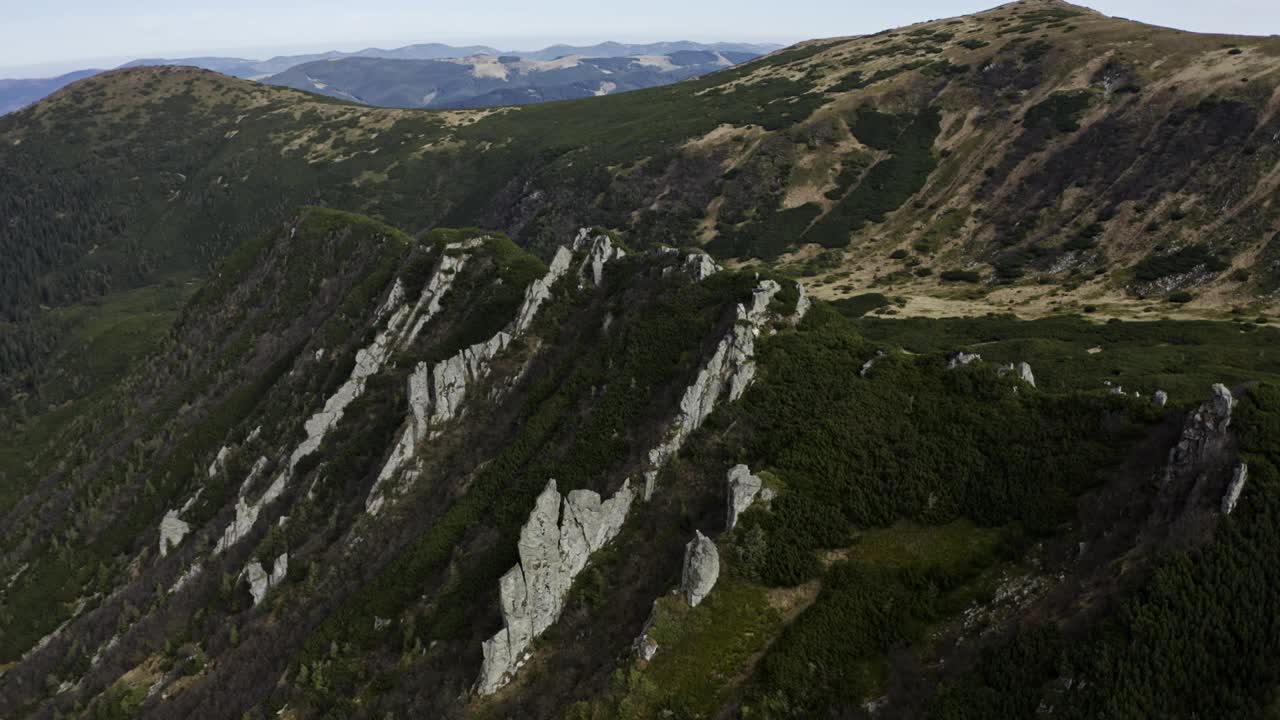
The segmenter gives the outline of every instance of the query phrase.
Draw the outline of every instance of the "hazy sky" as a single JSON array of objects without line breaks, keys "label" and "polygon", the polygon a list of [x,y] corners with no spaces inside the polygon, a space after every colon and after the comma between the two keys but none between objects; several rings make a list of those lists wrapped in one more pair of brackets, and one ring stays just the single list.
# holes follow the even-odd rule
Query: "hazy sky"
[{"label": "hazy sky", "polygon": [[[965,14],[1000,4],[998,0],[651,0],[623,3],[588,0],[463,0],[225,0],[0,0],[0,76],[33,76],[88,66],[111,66],[137,57],[221,54],[255,57],[328,49],[354,50],[373,45],[389,47],[419,42],[482,43],[505,49],[531,49],[558,42],[645,41],[682,39],[792,42],[807,38],[866,33],[923,20]],[[1108,14],[1197,31],[1280,35],[1280,0],[1090,0],[1087,4]]]}]

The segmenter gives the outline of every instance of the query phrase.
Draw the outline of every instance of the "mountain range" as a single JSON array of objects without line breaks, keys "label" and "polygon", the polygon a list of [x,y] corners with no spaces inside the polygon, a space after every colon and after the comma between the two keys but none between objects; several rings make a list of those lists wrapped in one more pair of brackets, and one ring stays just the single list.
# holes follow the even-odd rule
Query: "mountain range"
[{"label": "mountain range", "polygon": [[443,60],[393,60],[369,58],[347,58],[307,63],[261,80],[265,83],[290,87],[375,106],[410,108],[451,108],[507,106],[605,95],[667,84],[713,72],[758,57],[750,52],[686,50],[669,54],[616,57],[586,57],[570,54],[553,60],[529,60],[513,55],[485,55]]},{"label": "mountain range", "polygon": [[[504,52],[488,46],[454,46],[437,43],[416,44],[392,49],[370,48],[354,52],[333,51],[289,56],[278,56],[263,60],[228,57],[146,58],[127,62],[122,68],[169,65],[197,67],[241,78],[261,80],[305,64],[351,58],[374,58],[398,60],[432,60],[478,56],[516,56],[529,61],[552,60],[571,55],[593,58],[664,56],[674,53],[693,52],[726,53],[740,57],[753,57],[778,49],[778,45],[740,43],[701,43],[679,41],[645,44],[627,44],[608,42],[590,46],[555,45],[541,50],[522,52]],[[75,81],[103,71],[94,69],[86,69],[47,79],[15,80],[0,79],[0,116],[30,104]]]},{"label": "mountain range", "polygon": [[1196,34],[1136,23],[1056,0],[1021,0],[983,12],[861,35],[814,40],[678,83],[559,102],[473,109],[384,108],[189,67],[132,67],[93,75],[0,120],[0,629],[0,716],[7,718],[513,718],[581,720],[732,718],[1259,718],[1276,711],[1280,552],[1280,38]]}]

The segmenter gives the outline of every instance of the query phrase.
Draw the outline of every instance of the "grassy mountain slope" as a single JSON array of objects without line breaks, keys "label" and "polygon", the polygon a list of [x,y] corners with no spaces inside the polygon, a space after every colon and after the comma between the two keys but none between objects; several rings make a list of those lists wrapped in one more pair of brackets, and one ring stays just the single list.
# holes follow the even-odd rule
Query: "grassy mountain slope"
[{"label": "grassy mountain slope", "polygon": [[[818,278],[818,294],[842,298],[876,285],[911,299],[911,313],[935,314],[997,306],[1032,316],[1090,304],[1107,313],[1204,313],[1269,298],[1276,285],[1273,261],[1277,50],[1275,39],[1200,36],[1113,19],[1059,3],[1035,2],[865,37],[814,42],[699,80],[633,95],[483,114],[402,113],[333,105],[197,72],[143,69],[93,78],[0,125],[8,186],[47,187],[83,203],[84,236],[58,243],[57,262],[36,261],[24,279],[79,265],[91,249],[111,250],[151,233],[186,225],[164,252],[187,253],[190,246],[226,247],[227,220],[261,216],[237,205],[256,197],[277,219],[302,200],[376,214],[412,229],[442,222],[498,226],[538,252],[580,224],[599,224],[624,232],[634,245],[703,243],[723,257],[762,257]],[[107,146],[72,172],[47,155],[60,134]],[[6,293],[5,306],[64,303],[103,288],[76,291]],[[94,268],[98,286],[131,286],[153,270],[149,262],[130,271]],[[176,127],[209,133],[176,159],[158,149]],[[36,214],[23,236],[54,233],[57,216]],[[1160,304],[1177,291],[1195,296],[1190,303]],[[158,230],[153,219],[162,212],[175,220]],[[208,267],[200,261],[178,263],[198,273]],[[102,187],[127,174],[133,185]]]}]

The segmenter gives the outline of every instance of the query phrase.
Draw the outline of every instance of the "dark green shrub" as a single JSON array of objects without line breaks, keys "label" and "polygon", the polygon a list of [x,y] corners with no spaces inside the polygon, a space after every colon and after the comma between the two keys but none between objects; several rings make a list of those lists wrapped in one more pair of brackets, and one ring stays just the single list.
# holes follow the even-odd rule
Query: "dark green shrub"
[{"label": "dark green shrub", "polygon": [[981,282],[981,277],[979,273],[974,271],[960,270],[946,270],[939,275],[943,281],[952,282],[977,283]]},{"label": "dark green shrub", "polygon": [[1183,247],[1173,252],[1163,252],[1158,248],[1137,264],[1134,268],[1134,277],[1140,281],[1151,282],[1166,277],[1191,272],[1201,267],[1210,272],[1217,272],[1225,269],[1229,265],[1218,257],[1205,245],[1196,244]]}]

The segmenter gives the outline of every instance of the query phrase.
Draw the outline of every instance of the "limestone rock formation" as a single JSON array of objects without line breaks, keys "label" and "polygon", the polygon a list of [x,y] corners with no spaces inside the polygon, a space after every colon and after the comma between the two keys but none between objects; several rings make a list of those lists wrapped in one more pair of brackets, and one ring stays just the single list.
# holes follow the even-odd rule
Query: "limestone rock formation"
[{"label": "limestone rock formation", "polygon": [[462,242],[448,244],[437,263],[411,314],[414,319],[408,331],[403,334],[397,346],[403,349],[408,347],[416,338],[429,321],[442,310],[442,300],[449,290],[457,274],[461,272],[470,257],[469,252],[482,245],[487,241],[488,237],[477,237]]},{"label": "limestone rock formation", "polygon": [[579,287],[585,287],[587,281],[588,271],[594,285],[599,286],[603,280],[603,270],[606,263],[625,257],[625,252],[620,248],[615,246],[607,234],[601,233],[593,235],[589,229],[583,228],[579,232],[573,243],[573,248],[575,252],[586,250],[587,255],[579,269]]},{"label": "limestone rock formation", "polygon": [[222,537],[215,546],[214,552],[218,553],[226,549],[248,534],[256,522],[262,508],[271,503],[281,495],[285,488],[287,475],[282,471],[256,502],[252,502],[242,495],[236,500],[235,517],[231,525],[226,528]]},{"label": "limestone rock formation", "polygon": [[248,581],[255,606],[263,600],[271,588],[281,584],[287,575],[288,567],[288,554],[284,553],[275,559],[269,574],[260,562],[252,562],[245,569],[244,574]]},{"label": "limestone rock formation", "polygon": [[996,371],[1002,376],[1011,374],[1033,387],[1037,385],[1030,365],[1025,362],[1020,362],[1003,365]]},{"label": "limestone rock formation", "polygon": [[802,283],[798,282],[796,284],[798,292],[798,296],[794,313],[792,317],[792,323],[798,325],[808,313],[812,306],[812,301],[808,296],[805,288]]},{"label": "limestone rock formation", "polygon": [[180,518],[177,510],[169,510],[163,518],[160,525],[159,555],[165,558],[170,547],[179,545],[184,538],[190,531],[189,525]]},{"label": "limestone rock formation", "polygon": [[1240,462],[1234,467],[1231,480],[1221,502],[1221,512],[1225,515],[1229,514],[1235,509],[1242,491],[1247,480],[1248,472],[1247,464]]},{"label": "limestone rock formation", "polygon": [[1153,396],[1153,403],[1156,407],[1160,407],[1162,408],[1166,406],[1168,401],[1168,396],[1166,392],[1162,390],[1157,390]]},{"label": "limestone rock formation", "polygon": [[[460,416],[469,388],[488,376],[491,362],[531,325],[541,305],[550,295],[550,288],[568,270],[573,254],[561,245],[545,276],[536,280],[526,289],[525,298],[515,318],[507,327],[484,342],[477,343],[430,367],[425,363],[418,364],[408,380],[409,417],[388,459],[384,464],[366,500],[366,511],[376,515],[386,504],[389,482],[412,461],[417,445],[439,433],[438,427]],[[610,239],[604,234],[590,239],[583,230],[575,241],[575,247],[591,242],[592,253],[598,246],[612,248]],[[615,254],[612,249],[595,256],[602,264],[614,257],[621,257],[622,251],[618,248]],[[406,471],[405,478],[412,480],[411,471]]]},{"label": "limestone rock formation", "polygon": [[772,280],[766,279],[761,281],[753,291],[752,301],[747,310],[746,317],[752,324],[758,326],[763,323],[767,316],[769,306],[776,294],[781,291],[780,285]]},{"label": "limestone rock formation", "polygon": [[954,369],[958,367],[966,366],[981,360],[981,355],[974,353],[967,353],[963,351],[958,351],[948,355],[948,369]]},{"label": "limestone rock formation", "polygon": [[1228,439],[1228,432],[1235,400],[1230,390],[1221,384],[1213,384],[1209,399],[1188,416],[1177,444],[1171,449],[1164,478],[1164,484],[1168,484],[1173,478],[1191,475],[1201,466],[1223,449]]},{"label": "limestone rock formation", "polygon": [[751,506],[763,486],[761,478],[751,473],[748,465],[740,464],[730,469],[727,476],[728,493],[726,530],[731,530],[735,527],[739,515]]},{"label": "limestone rock formation", "polygon": [[562,245],[558,250],[551,263],[547,275],[534,281],[526,290],[523,302],[512,325],[507,331],[514,336],[520,336],[526,331],[532,323],[542,303],[549,299],[551,286],[567,271],[572,260],[572,253]]},{"label": "limestone rock formation", "polygon": [[727,393],[730,402],[740,398],[755,377],[754,342],[760,328],[767,319],[767,309],[772,299],[782,288],[773,280],[764,280],[754,290],[750,309],[740,304],[737,308],[736,321],[682,397],[678,414],[666,440],[648,453],[648,467],[644,474],[645,482],[644,499],[649,500],[653,495],[658,470],[673,457],[690,435],[701,426],[713,411],[720,398]]},{"label": "limestone rock formation", "polygon": [[699,252],[689,254],[685,257],[684,264],[684,270],[690,274],[696,281],[701,281],[714,274],[721,269],[708,254]]},{"label": "limestone rock formation", "polygon": [[208,477],[214,478],[224,465],[226,460],[230,454],[230,449],[224,445],[219,451],[208,469]]},{"label": "limestone rock formation", "polygon": [[394,349],[407,347],[422,329],[441,309],[441,300],[451,287],[454,279],[469,259],[468,251],[480,246],[487,238],[479,237],[446,246],[418,300],[412,307],[405,304],[405,291],[399,278],[375,316],[380,319],[390,313],[385,326],[369,345],[357,352],[355,365],[347,381],[326,400],[324,407],[305,421],[306,437],[292,453],[286,473],[290,473],[300,460],[317,449],[330,429],[340,421],[347,406],[362,394],[368,378],[380,371]]},{"label": "limestone rock formation", "polygon": [[484,662],[475,689],[481,695],[491,694],[506,684],[524,662],[529,644],[555,622],[563,609],[563,602],[575,578],[585,567],[591,555],[618,535],[635,496],[628,480],[610,499],[603,501],[594,491],[576,490],[562,498],[552,478],[536,500],[535,506],[521,532],[518,547],[520,562],[501,578],[499,586],[500,601],[505,627],[482,645]]},{"label": "limestone rock formation", "polygon": [[696,531],[695,537],[686,546],[680,591],[692,608],[698,606],[712,590],[718,578],[720,567],[718,552],[714,542],[705,536],[700,531]]}]

